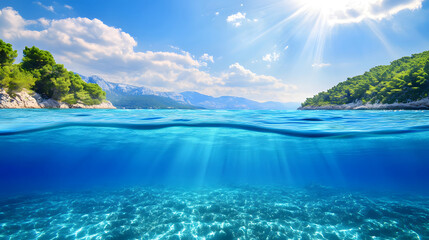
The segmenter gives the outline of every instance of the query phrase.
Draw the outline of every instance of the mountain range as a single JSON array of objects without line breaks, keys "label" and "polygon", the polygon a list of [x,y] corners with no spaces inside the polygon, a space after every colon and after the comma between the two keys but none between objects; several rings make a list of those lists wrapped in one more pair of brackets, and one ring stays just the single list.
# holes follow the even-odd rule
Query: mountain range
[{"label": "mountain range", "polygon": [[171,108],[180,109],[214,109],[237,110],[243,110],[247,109],[252,110],[296,110],[300,105],[300,103],[291,103],[267,102],[261,103],[240,97],[228,96],[214,97],[195,92],[188,91],[180,93],[172,92],[163,92],[157,91],[144,87],[139,87],[126,84],[109,82],[98,76],[92,76],[88,77],[80,75],[83,80],[88,83],[97,83],[106,93],[106,97],[116,108],[145,109],[167,109]]}]

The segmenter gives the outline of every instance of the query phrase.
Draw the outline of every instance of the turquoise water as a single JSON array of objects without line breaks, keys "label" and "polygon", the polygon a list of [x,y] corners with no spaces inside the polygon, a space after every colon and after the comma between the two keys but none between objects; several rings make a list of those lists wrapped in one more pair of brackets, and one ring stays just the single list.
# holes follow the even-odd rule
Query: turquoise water
[{"label": "turquoise water", "polygon": [[395,239],[429,239],[429,111],[239,111],[179,110],[0,110],[0,239]]}]

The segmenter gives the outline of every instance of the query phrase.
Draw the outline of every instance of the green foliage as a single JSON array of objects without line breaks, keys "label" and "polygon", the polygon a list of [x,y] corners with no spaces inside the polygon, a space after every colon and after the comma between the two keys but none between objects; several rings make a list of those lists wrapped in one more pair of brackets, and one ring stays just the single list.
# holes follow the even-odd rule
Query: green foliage
[{"label": "green foliage", "polygon": [[13,50],[12,45],[8,43],[6,43],[2,40],[0,38],[0,67],[8,66],[12,65],[18,55],[16,50]]},{"label": "green foliage", "polygon": [[24,56],[21,64],[12,64],[17,55],[13,49],[11,44],[7,44],[0,40],[0,88],[5,88],[10,93],[21,91],[23,89],[33,90],[45,98],[51,98],[71,104],[82,103],[86,105],[93,105],[102,103],[106,98],[106,93],[97,84],[87,83],[83,81],[79,75],[69,71],[61,64],[56,64],[52,54],[47,51],[41,50],[34,46],[30,48],[26,47],[23,52]]},{"label": "green foliage", "polygon": [[33,78],[32,74],[22,70],[18,65],[14,65],[10,66],[6,66],[1,68],[0,71],[0,88],[4,88],[8,90],[8,93],[12,94],[13,92],[17,92],[22,90],[23,89],[32,89],[35,83],[35,79]]},{"label": "green foliage", "polygon": [[[93,105],[102,103],[103,100],[106,99],[106,94],[101,88],[101,87],[96,84],[88,83],[84,82],[79,75],[69,71],[70,87],[69,94],[70,95],[64,97],[63,101],[67,102],[71,101],[69,99],[75,99],[76,102],[80,101],[86,105]],[[73,98],[69,96],[73,94]]]},{"label": "green foliage", "polygon": [[55,64],[55,61],[52,55],[52,54],[47,51],[41,50],[34,46],[30,48],[26,47],[23,51],[24,56],[22,60],[22,67],[24,70],[31,71],[40,69],[47,65],[51,66]]},{"label": "green foliage", "polygon": [[424,70],[427,75],[427,78],[429,78],[429,59],[428,59],[425,65]]},{"label": "green foliage", "polygon": [[370,71],[358,76],[348,79],[325,92],[321,92],[312,98],[308,98],[301,106],[310,106],[339,105],[361,101],[364,103],[384,103],[388,104],[396,102],[401,102],[416,101],[428,96],[429,88],[429,51],[418,54],[415,54],[410,57],[404,57],[398,60],[393,61],[389,66],[378,66],[371,69]]}]

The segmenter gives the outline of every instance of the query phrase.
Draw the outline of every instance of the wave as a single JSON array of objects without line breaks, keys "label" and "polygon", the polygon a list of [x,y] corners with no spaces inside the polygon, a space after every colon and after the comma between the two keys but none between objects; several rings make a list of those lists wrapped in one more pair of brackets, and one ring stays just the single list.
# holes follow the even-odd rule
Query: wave
[{"label": "wave", "polygon": [[58,129],[74,127],[105,128],[115,128],[135,130],[155,130],[178,127],[189,128],[214,128],[235,129],[254,132],[275,134],[292,137],[311,138],[355,138],[368,137],[380,135],[392,135],[414,133],[424,132],[429,131],[429,125],[415,126],[403,129],[382,130],[372,131],[344,131],[340,132],[326,131],[300,131],[296,130],[272,128],[247,124],[211,122],[194,123],[184,122],[160,123],[143,124],[123,123],[111,123],[89,122],[65,122],[30,128],[10,130],[0,130],[0,136],[7,136],[31,133],[39,132]]}]

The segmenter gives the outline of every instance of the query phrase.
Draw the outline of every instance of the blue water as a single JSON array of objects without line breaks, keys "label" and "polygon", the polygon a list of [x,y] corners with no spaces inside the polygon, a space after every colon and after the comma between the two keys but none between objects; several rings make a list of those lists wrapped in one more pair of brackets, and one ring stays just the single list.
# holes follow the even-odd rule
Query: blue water
[{"label": "blue water", "polygon": [[429,111],[228,111],[190,110],[0,110],[0,239],[395,239],[429,239]]}]

